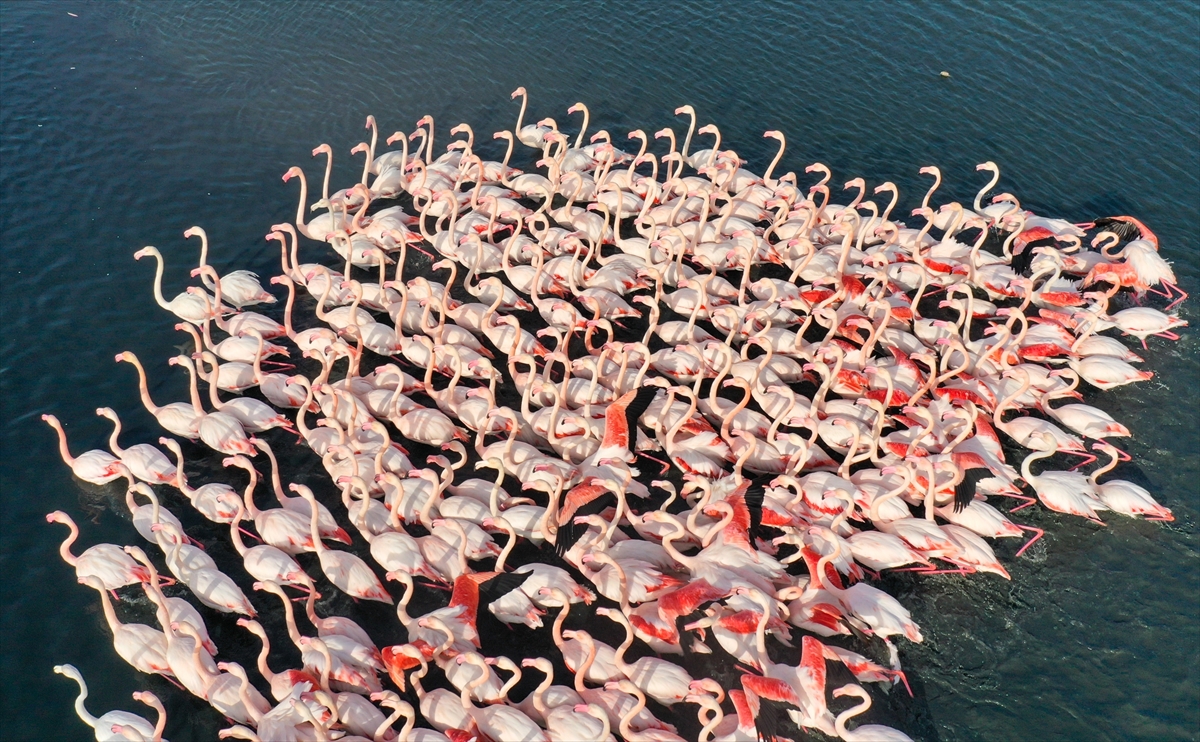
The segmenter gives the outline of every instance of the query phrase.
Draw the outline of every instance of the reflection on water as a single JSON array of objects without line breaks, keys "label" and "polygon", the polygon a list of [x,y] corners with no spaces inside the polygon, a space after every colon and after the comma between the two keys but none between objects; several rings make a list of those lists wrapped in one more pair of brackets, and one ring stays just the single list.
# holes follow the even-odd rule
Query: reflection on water
[{"label": "reflection on water", "polygon": [[[1129,212],[1153,225],[1186,290],[1197,288],[1199,28],[1195,6],[1170,4],[942,5],[660,6],[639,3],[480,5],[272,3],[265,5],[9,3],[2,14],[1,270],[5,280],[0,375],[4,402],[3,531],[3,672],[12,680],[3,700],[8,736],[34,738],[56,729],[71,703],[71,685],[49,671],[56,662],[72,661],[93,681],[91,711],[134,707],[128,693],[159,682],[137,676],[114,656],[91,592],[77,587],[54,551],[62,534],[39,517],[61,507],[82,520],[85,543],[131,539],[112,494],[82,488],[60,463],[38,415],[50,410],[63,419],[78,451],[100,443],[109,428],[91,413],[101,403],[122,411],[130,440],[155,440],[160,430],[138,403],[130,370],[111,363],[121,349],[151,360],[154,399],[182,399],[185,378],[161,363],[180,341],[150,297],[151,268],[130,260],[135,249],[154,243],[167,255],[167,292],[179,291],[196,256],[180,233],[195,223],[207,228],[218,268],[245,267],[270,276],[278,258],[261,239],[269,225],[294,213],[295,194],[278,176],[295,163],[317,172],[308,154],[319,141],[334,145],[336,177],[345,183],[357,174],[349,148],[363,137],[362,120],[373,112],[387,133],[432,113],[441,138],[459,120],[473,124],[485,155],[495,155],[486,133],[511,126],[517,112],[507,93],[520,84],[531,92],[531,115],[553,115],[567,131],[579,126],[564,110],[579,99],[618,141],[631,129],[683,128],[672,109],[689,102],[757,169],[774,153],[762,130],[782,128],[790,140],[780,173],[821,159],[841,180],[896,181],[911,206],[929,185],[917,168],[937,163],[948,178],[942,198],[967,199],[980,186],[976,162],[999,162],[1005,187],[1035,210],[1077,218]],[[903,647],[917,699],[893,692],[889,714],[917,735],[948,740],[1191,738],[1199,726],[1196,524],[1198,353],[1193,331],[1179,344],[1153,343],[1147,360],[1157,379],[1104,395],[1103,405],[1136,434],[1122,477],[1143,479],[1179,519],[1167,526],[1115,518],[1103,529],[1032,508],[1026,521],[1048,530],[1045,541],[1016,562],[1013,544],[996,546],[1014,580],[894,577],[886,587],[911,608],[927,642]],[[166,690],[172,740],[211,739],[220,719],[199,701]],[[246,665],[255,652],[230,622],[213,623],[215,641]],[[270,662],[279,668],[289,655],[276,649]],[[1194,301],[1183,312],[1195,325]]]}]

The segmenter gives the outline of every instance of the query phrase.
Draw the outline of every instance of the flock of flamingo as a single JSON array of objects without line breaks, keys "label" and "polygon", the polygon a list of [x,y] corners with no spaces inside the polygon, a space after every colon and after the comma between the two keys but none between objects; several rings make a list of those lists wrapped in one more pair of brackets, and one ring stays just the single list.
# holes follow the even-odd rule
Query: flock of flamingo
[{"label": "flock of flamingo", "polygon": [[[62,424],[46,414],[74,476],[99,486],[119,479],[139,545],[98,544],[72,552],[80,531],[65,511],[45,516],[70,530],[60,555],[98,596],[118,654],[138,671],[159,675],[208,703],[229,721],[222,739],[364,741],[682,740],[671,720],[695,717],[699,740],[787,739],[816,731],[846,740],[909,740],[900,730],[852,721],[904,678],[898,645],[923,639],[911,613],[878,585],[883,571],[1010,577],[992,544],[1029,535],[1015,559],[1043,535],[1009,516],[1032,505],[1102,523],[1102,517],[1172,518],[1144,487],[1107,475],[1127,455],[1113,443],[1131,431],[1082,395],[1152,378],[1121,337],[1177,339],[1174,307],[1184,297],[1151,229],[1128,215],[1077,223],[1032,214],[1009,192],[986,199],[1000,178],[996,164],[971,205],[935,202],[940,172],[907,223],[897,219],[898,187],[846,181],[849,203],[839,206],[827,166],[776,176],[786,140],[759,176],[685,105],[687,133],[632,131],[628,153],[604,130],[587,137],[588,109],[573,141],[549,118],[524,126],[524,88],[502,162],[483,160],[467,123],[439,155],[431,115],[385,140],[400,147],[377,154],[378,129],[370,116],[360,181],[331,194],[332,148],[322,143],[324,178],[315,204],[299,166],[282,176],[300,181],[295,223],[273,225],[282,267],[265,288],[251,271],[217,273],[201,227],[183,233],[199,240],[198,285],[165,299],[163,253],[147,246],[133,256],[157,261],[153,295],[195,351],[168,359],[190,375],[190,401],[155,405],[142,364],[130,351],[116,357],[137,370],[143,404],[171,437],[124,447],[117,412],[98,409],[115,426],[105,449],[73,455]],[[90,715],[84,678],[71,664],[53,668],[81,686],[75,709],[100,740],[161,740],[167,715],[152,692],[133,694],[156,712],[156,724],[126,710]],[[319,613],[342,596],[393,605],[401,630]],[[224,660],[212,634],[262,643],[255,669]],[[323,464],[285,472],[264,431],[281,447],[297,437]],[[233,545],[222,565],[183,523],[206,520]],[[184,470],[217,452],[228,480],[199,483]],[[322,242],[335,251],[337,267],[300,259]],[[537,172],[509,166],[516,148],[532,148]],[[142,608],[146,623],[122,622],[116,609]],[[384,647],[377,637],[399,631],[408,641]],[[697,135],[713,136],[712,148],[691,150]]]}]

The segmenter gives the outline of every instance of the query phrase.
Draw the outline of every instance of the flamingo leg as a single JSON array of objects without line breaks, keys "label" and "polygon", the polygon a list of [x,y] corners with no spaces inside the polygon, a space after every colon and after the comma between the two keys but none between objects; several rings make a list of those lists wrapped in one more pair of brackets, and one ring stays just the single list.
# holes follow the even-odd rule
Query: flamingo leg
[{"label": "flamingo leg", "polygon": [[[1123,462],[1128,462],[1132,460],[1131,456],[1127,452],[1115,446],[1112,446],[1114,450],[1118,455],[1119,460]],[[1110,446],[1113,444],[1109,443]]]},{"label": "flamingo leg", "polygon": [[1033,532],[1034,534],[1016,553],[1014,558],[1018,558],[1037,541],[1043,537],[1044,533],[1043,529],[1028,526],[1018,525],[1017,527],[1021,529]]},{"label": "flamingo leg", "polygon": [[180,684],[170,676],[164,674],[160,674],[160,676],[172,685],[181,691],[186,689]]},{"label": "flamingo leg", "polygon": [[869,569],[870,568],[862,567],[864,573],[870,576],[873,580],[877,581],[881,578],[879,573]]},{"label": "flamingo leg", "polygon": [[1059,451],[1063,453],[1075,455],[1083,457],[1084,460],[1077,464],[1073,469],[1095,462],[1098,458],[1096,456],[1085,451]]},{"label": "flamingo leg", "polygon": [[1187,298],[1188,298],[1188,293],[1179,288],[1177,285],[1164,281],[1163,285],[1170,291],[1178,294],[1178,298],[1173,301],[1167,307],[1168,310],[1172,308]]},{"label": "flamingo leg", "polygon": [[896,572],[913,572],[926,575],[943,574],[958,574],[965,575],[977,572],[973,567],[960,567],[956,568],[950,568],[946,569],[934,568],[917,567],[897,569]]},{"label": "flamingo leg", "polygon": [[910,697],[914,697],[913,693],[909,684],[907,680],[906,674],[902,671],[894,671],[895,678],[894,676],[893,683],[897,678],[901,680],[910,696]]},{"label": "flamingo leg", "polygon": [[114,602],[122,602],[119,596],[115,590],[110,589],[109,592]]},{"label": "flamingo leg", "polygon": [[1022,510],[1035,504],[1037,499],[1033,498],[1025,498],[1020,498],[1028,501],[1023,504],[1010,510],[1009,513],[1013,513]]},{"label": "flamingo leg", "polygon": [[409,247],[427,256],[430,260],[434,260],[435,256],[431,253],[419,246],[420,245],[412,244]]},{"label": "flamingo leg", "polygon": [[1165,332],[1155,334],[1156,336],[1175,341],[1180,339],[1179,335],[1173,332],[1169,331],[1163,331]]},{"label": "flamingo leg", "polygon": [[274,360],[264,359],[260,362],[264,365],[269,364],[280,369],[287,370],[295,370],[295,365],[288,362],[272,361]]},{"label": "flamingo leg", "polygon": [[1146,338],[1142,336],[1141,340],[1141,344],[1142,342],[1143,349],[1148,351],[1148,346],[1146,342]]},{"label": "flamingo leg", "polygon": [[666,475],[670,468],[670,464],[663,460],[645,452],[638,452],[637,455],[654,461],[661,466],[660,476]]}]

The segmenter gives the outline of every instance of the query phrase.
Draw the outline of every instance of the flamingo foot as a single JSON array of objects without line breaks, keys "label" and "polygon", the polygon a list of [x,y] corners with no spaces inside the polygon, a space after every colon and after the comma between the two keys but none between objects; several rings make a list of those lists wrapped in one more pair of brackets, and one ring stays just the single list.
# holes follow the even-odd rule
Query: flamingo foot
[{"label": "flamingo foot", "polygon": [[160,586],[173,586],[177,584],[177,580],[172,577],[160,574],[159,576]]},{"label": "flamingo foot", "polygon": [[1144,519],[1148,521],[1165,522],[1173,522],[1175,519],[1173,515],[1166,515],[1162,516],[1148,516]]},{"label": "flamingo foot", "polygon": [[1016,553],[1014,558],[1018,558],[1037,541],[1043,537],[1044,533],[1043,529],[1028,526],[1018,525],[1018,528],[1035,533]]}]

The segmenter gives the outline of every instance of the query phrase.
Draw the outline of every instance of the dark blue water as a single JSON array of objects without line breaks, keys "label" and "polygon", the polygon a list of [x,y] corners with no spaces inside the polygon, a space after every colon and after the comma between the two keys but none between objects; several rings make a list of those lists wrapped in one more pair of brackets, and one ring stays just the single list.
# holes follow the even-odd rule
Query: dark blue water
[{"label": "dark blue water", "polygon": [[[917,168],[936,163],[948,177],[941,199],[968,200],[983,182],[973,165],[991,159],[1002,167],[1001,185],[1037,211],[1079,220],[1110,214],[1135,214],[1153,227],[1187,291],[1200,290],[1200,10],[1192,3],[698,4],[603,3],[469,4],[275,3],[237,6],[183,3],[104,4],[81,2],[0,4],[0,220],[2,443],[2,735],[9,739],[84,738],[88,731],[70,714],[74,685],[50,672],[55,663],[72,662],[92,681],[91,711],[136,707],[129,692],[150,687],[168,701],[170,739],[211,739],[221,721],[214,712],[129,669],[115,656],[92,591],[78,585],[55,551],[63,531],[41,520],[52,509],[68,510],[85,529],[81,544],[137,539],[108,494],[82,489],[61,463],[40,414],[51,410],[66,423],[75,451],[100,445],[109,428],[93,408],[112,405],[127,422],[123,440],[154,441],[161,432],[137,400],[133,372],[111,358],[127,348],[148,361],[155,401],[184,399],[184,377],[162,363],[181,340],[150,296],[151,267],[131,261],[133,251],[153,243],[167,255],[167,295],[180,291],[197,254],[180,233],[195,223],[208,229],[216,267],[277,271],[277,251],[262,240],[269,225],[294,213],[296,189],[278,178],[292,164],[319,175],[308,153],[321,141],[333,144],[341,182],[357,178],[347,150],[362,138],[365,114],[375,114],[385,134],[433,113],[442,145],[452,124],[469,121],[491,156],[489,132],[512,126],[517,110],[507,94],[519,84],[530,89],[532,116],[554,116],[569,132],[579,125],[564,110],[578,99],[592,107],[592,124],[622,138],[629,129],[685,128],[672,109],[689,102],[758,170],[776,146],[761,131],[782,128],[790,143],[779,173],[819,160],[833,168],[836,180],[896,181],[911,206],[928,186]],[[921,738],[949,740],[1194,740],[1200,727],[1200,568],[1196,530],[1200,473],[1200,349],[1190,329],[1179,344],[1153,342],[1146,363],[1159,374],[1152,382],[1103,395],[1101,404],[1135,432],[1124,476],[1145,481],[1178,518],[1167,526],[1112,517],[1104,529],[1042,511],[1025,511],[1048,536],[1024,558],[1012,562],[1013,545],[997,546],[1014,579],[915,579],[900,596],[922,626],[927,641],[903,649],[917,699],[892,695],[889,719]],[[1183,310],[1195,326],[1194,301]]]}]

